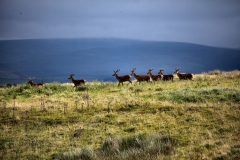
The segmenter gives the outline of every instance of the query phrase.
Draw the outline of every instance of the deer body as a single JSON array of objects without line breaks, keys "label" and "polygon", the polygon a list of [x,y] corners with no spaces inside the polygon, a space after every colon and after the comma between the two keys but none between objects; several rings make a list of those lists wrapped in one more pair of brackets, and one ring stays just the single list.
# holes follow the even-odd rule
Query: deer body
[{"label": "deer body", "polygon": [[34,78],[29,77],[28,80],[29,78],[28,84],[30,84],[32,86],[43,86],[45,84],[43,83],[37,83],[37,84],[33,82]]},{"label": "deer body", "polygon": [[120,83],[123,85],[123,82],[127,81],[131,83],[132,83],[130,79],[132,77],[129,75],[118,76],[118,74],[117,73],[121,70],[117,69],[116,71],[112,71],[115,73],[111,76],[115,76],[119,83],[118,84],[119,87]]},{"label": "deer body", "polygon": [[130,71],[132,72],[131,75],[135,77],[139,83],[143,81],[145,81],[149,82],[150,81],[150,77],[147,75],[136,75],[135,72],[136,68],[134,68]]},{"label": "deer body", "polygon": [[146,74],[149,74],[151,78],[153,81],[157,81],[161,78],[160,75],[153,75],[152,72],[153,69],[149,69],[148,73]]},{"label": "deer body", "polygon": [[82,84],[85,84],[86,82],[86,80],[85,79],[77,80],[76,80],[72,77],[76,74],[70,74],[70,77],[67,79],[71,79],[74,84],[74,87],[76,87]]},{"label": "deer body", "polygon": [[175,77],[171,74],[165,75],[163,75],[163,71],[165,70],[161,69],[160,69],[159,73],[158,73],[161,77],[163,81],[164,81],[172,80],[173,83],[173,79]]},{"label": "deer body", "polygon": [[192,80],[193,76],[191,73],[179,73],[180,68],[176,68],[174,73],[176,73],[180,80],[184,79],[182,80],[188,80],[188,79]]}]

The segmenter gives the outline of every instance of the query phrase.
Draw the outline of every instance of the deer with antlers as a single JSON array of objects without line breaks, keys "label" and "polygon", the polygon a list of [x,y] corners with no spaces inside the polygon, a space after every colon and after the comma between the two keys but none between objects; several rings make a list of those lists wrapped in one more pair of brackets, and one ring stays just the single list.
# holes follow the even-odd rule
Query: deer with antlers
[{"label": "deer with antlers", "polygon": [[32,86],[43,86],[45,84],[43,83],[37,83],[37,84],[33,82],[34,78],[33,76],[33,78],[29,77],[28,80],[29,80],[28,83],[29,84]]},{"label": "deer with antlers", "polygon": [[172,80],[173,83],[173,79],[175,77],[171,74],[164,75],[163,73],[164,69],[160,69],[159,73],[158,74],[162,77],[160,78],[164,81]]},{"label": "deer with antlers", "polygon": [[71,79],[74,84],[74,87],[76,87],[83,84],[84,86],[86,82],[86,80],[85,79],[77,80],[76,80],[72,77],[76,74],[70,74],[70,77],[67,79]]},{"label": "deer with antlers", "polygon": [[148,73],[153,81],[157,81],[162,77],[158,74],[159,75],[153,75],[152,73],[153,69],[149,69],[147,75]]},{"label": "deer with antlers", "polygon": [[119,83],[118,84],[119,87],[120,83],[123,85],[123,82],[127,81],[131,83],[132,83],[130,79],[132,77],[129,75],[118,76],[118,74],[117,73],[121,70],[119,69],[115,70],[117,71],[112,71],[115,73],[111,76],[115,76]]},{"label": "deer with antlers", "polygon": [[176,68],[174,73],[176,73],[180,80],[184,79],[182,80],[188,80],[188,79],[192,80],[193,76],[191,73],[179,73],[180,68]]},{"label": "deer with antlers", "polygon": [[129,71],[133,72],[131,74],[131,76],[134,76],[137,80],[139,83],[143,81],[145,81],[149,82],[150,81],[150,77],[147,75],[136,75],[135,71],[136,69],[137,68],[133,68],[133,69]]}]

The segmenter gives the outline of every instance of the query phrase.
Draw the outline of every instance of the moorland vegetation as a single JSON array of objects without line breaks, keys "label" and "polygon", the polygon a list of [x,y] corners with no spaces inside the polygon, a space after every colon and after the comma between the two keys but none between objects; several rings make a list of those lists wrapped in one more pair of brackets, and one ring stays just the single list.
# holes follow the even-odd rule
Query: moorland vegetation
[{"label": "moorland vegetation", "polygon": [[193,80],[180,80],[175,74],[174,81],[164,81],[133,83],[126,82],[118,87],[118,82],[101,82],[97,81],[89,82],[76,88],[72,84],[48,83],[42,86],[34,87],[28,84],[21,84],[16,86],[0,88],[0,159],[90,159],[94,160],[105,159],[132,159],[136,160],[149,159],[240,159],[240,71],[223,72],[218,70],[193,76]]}]

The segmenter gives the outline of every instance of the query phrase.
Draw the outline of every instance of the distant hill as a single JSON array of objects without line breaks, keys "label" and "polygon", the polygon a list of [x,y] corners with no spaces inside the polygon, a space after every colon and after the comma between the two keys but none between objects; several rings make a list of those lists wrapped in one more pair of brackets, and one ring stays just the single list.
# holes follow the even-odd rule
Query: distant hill
[{"label": "distant hill", "polygon": [[0,41],[0,53],[1,57],[0,62],[0,84],[7,83],[26,83],[28,77],[35,77],[36,82],[44,81],[45,82],[51,82],[55,81],[60,82],[70,82],[67,79],[71,73],[76,73],[75,78],[78,79],[84,78],[90,81],[94,80],[105,81],[116,81],[113,76],[112,78],[113,70],[120,69],[119,75],[126,74],[130,74],[130,69],[137,67],[136,74],[146,74],[149,68],[154,68],[153,73],[156,74],[160,67],[164,69],[166,74],[173,73],[176,67],[181,67],[181,72],[188,72],[197,73],[206,72],[217,69],[227,71],[240,69],[240,49],[219,48],[195,44],[174,42],[145,41],[122,39],[38,39],[36,40],[4,40]]}]

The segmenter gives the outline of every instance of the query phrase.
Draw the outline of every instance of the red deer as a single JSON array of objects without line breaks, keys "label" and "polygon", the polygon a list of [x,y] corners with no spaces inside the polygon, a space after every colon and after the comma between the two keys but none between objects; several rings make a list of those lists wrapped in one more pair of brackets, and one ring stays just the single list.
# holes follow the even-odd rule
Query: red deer
[{"label": "red deer", "polygon": [[193,76],[191,73],[179,73],[180,68],[176,68],[174,74],[175,72],[181,81],[182,79],[185,80],[189,79],[192,80]]},{"label": "red deer", "polygon": [[160,78],[164,81],[172,80],[173,83],[173,79],[175,77],[171,74],[165,75],[163,75],[163,71],[165,70],[161,69],[160,70],[158,74],[162,77]]},{"label": "red deer", "polygon": [[133,70],[129,70],[133,73],[130,74],[135,77],[140,84],[141,81],[145,81],[149,82],[150,81],[150,77],[147,75],[136,75],[135,72],[136,68],[131,69]]},{"label": "red deer", "polygon": [[153,81],[159,81],[157,80],[161,79],[160,75],[153,75],[152,72],[153,69],[149,69],[147,75],[148,73]]},{"label": "red deer", "polygon": [[118,74],[117,73],[121,70],[119,69],[115,70],[117,71],[112,71],[115,73],[111,76],[115,76],[118,81],[119,81],[118,86],[119,86],[121,82],[123,86],[123,82],[128,81],[131,83],[132,83],[130,79],[132,77],[129,75],[118,76]]},{"label": "red deer", "polygon": [[33,83],[34,77],[33,78],[29,77],[28,80],[29,78],[28,84],[30,84],[32,86],[43,86],[44,83],[39,83],[35,84],[34,81]]},{"label": "red deer", "polygon": [[70,74],[70,77],[67,79],[71,79],[74,84],[74,87],[76,87],[82,84],[85,84],[86,82],[86,80],[84,79],[78,80],[74,80],[73,76],[76,74]]}]

